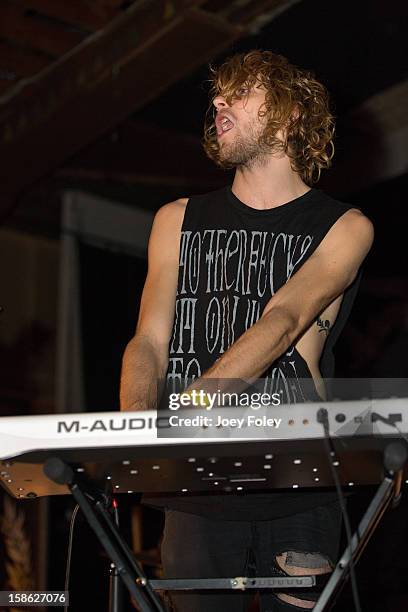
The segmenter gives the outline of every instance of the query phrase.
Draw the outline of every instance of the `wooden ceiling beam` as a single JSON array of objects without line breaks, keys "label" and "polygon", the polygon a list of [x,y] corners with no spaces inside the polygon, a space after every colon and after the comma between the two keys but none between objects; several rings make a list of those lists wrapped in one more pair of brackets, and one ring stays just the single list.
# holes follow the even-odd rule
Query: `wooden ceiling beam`
[{"label": "wooden ceiling beam", "polygon": [[200,0],[173,0],[171,4],[164,0],[153,3],[143,2],[131,6],[127,13],[115,20],[109,27],[87,40],[63,60],[19,92],[11,93],[0,108],[0,155],[5,162],[0,165],[0,178],[4,206],[24,188],[60,164],[73,154],[122,121],[136,110],[157,96],[170,85],[184,77],[226,47],[242,33],[241,29],[191,7],[200,5]]},{"label": "wooden ceiling beam", "polygon": [[83,40],[84,36],[77,32],[71,31],[63,27],[57,27],[49,24],[33,15],[27,14],[23,7],[15,4],[11,4],[8,0],[3,0],[0,4],[0,36],[9,40],[16,40],[20,44],[47,53],[51,58],[61,56],[76,46]]},{"label": "wooden ceiling beam", "polygon": [[67,2],[67,0],[18,0],[19,5],[26,9],[31,9],[48,16],[87,30],[92,32],[101,28],[118,15],[118,6],[116,9],[96,2],[89,3],[84,0],[72,2]]},{"label": "wooden ceiling beam", "polygon": [[257,0],[256,4],[252,0],[238,1],[229,3],[220,11],[220,15],[235,23],[237,22],[243,25],[248,25],[251,30],[257,30],[278,15],[300,0]]}]

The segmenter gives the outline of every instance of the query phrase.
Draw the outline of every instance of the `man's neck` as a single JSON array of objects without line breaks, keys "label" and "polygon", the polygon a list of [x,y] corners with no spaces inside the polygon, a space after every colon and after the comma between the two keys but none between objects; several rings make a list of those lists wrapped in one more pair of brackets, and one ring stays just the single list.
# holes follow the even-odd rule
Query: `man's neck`
[{"label": "man's neck", "polygon": [[299,175],[291,167],[289,158],[286,155],[281,157],[272,156],[261,164],[250,167],[251,168],[241,167],[237,169],[232,186],[233,193],[244,203],[254,208],[262,210],[279,206],[293,200],[309,191],[310,187],[304,183]]}]

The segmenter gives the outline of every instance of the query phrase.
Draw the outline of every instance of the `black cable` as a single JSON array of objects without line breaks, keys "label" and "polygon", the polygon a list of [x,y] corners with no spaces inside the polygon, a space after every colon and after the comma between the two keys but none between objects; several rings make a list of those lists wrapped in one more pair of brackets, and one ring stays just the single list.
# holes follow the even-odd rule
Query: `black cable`
[{"label": "black cable", "polygon": [[[69,591],[70,572],[71,566],[72,549],[73,539],[73,534],[75,521],[77,513],[80,505],[76,504],[71,517],[70,521],[70,525],[68,545],[67,557],[65,579],[64,590]],[[64,607],[64,612],[68,612],[68,603]]]},{"label": "black cable", "polygon": [[[361,612],[361,607],[355,571],[355,567],[352,552],[352,535],[349,517],[342,488],[334,462],[336,457],[336,452],[330,434],[329,430],[328,413],[326,409],[322,408],[318,410],[317,419],[323,426],[324,432],[324,443],[329,462],[330,468],[335,486],[345,527],[347,542],[350,552],[350,561],[349,565],[351,586],[352,590],[353,601],[356,612]],[[359,534],[357,529],[357,538],[359,538]]]}]

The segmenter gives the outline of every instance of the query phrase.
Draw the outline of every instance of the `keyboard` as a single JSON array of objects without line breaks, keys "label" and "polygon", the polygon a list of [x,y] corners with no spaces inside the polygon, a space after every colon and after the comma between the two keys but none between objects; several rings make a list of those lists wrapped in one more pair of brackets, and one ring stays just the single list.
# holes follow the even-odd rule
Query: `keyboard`
[{"label": "keyboard", "polygon": [[21,499],[69,492],[66,486],[53,483],[44,475],[42,467],[48,457],[57,456],[69,462],[78,474],[91,479],[115,493],[154,492],[174,492],[182,495],[194,491],[210,492],[221,491],[237,494],[251,490],[334,486],[325,439],[329,435],[336,449],[335,466],[344,487],[378,483],[383,474],[382,453],[385,445],[392,441],[404,440],[408,433],[408,400],[404,398],[387,399],[310,403],[262,408],[227,408],[208,410],[193,408],[162,413],[153,411],[81,413],[7,417],[0,418],[0,481],[10,494]]}]

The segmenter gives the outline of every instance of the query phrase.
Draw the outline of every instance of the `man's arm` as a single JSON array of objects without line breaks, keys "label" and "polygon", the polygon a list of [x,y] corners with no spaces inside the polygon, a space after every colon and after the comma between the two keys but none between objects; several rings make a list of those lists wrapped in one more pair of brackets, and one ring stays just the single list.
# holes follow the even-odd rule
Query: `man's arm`
[{"label": "man's arm", "polygon": [[354,208],[344,214],[333,226],[315,252],[286,284],[280,288],[267,304],[260,319],[235,342],[218,361],[189,387],[197,389],[204,388],[206,384],[199,384],[204,379],[234,379],[255,380],[305,331],[316,317],[321,312],[352,283],[362,262],[370,249],[373,239],[373,228],[370,220]]},{"label": "man's arm", "polygon": [[123,411],[155,409],[157,402],[157,381],[164,378],[168,362],[168,345],[173,324],[178,273],[180,234],[187,200],[181,199],[164,206],[156,213],[149,241],[148,254],[148,271],[142,295],[136,333],[127,346],[123,357],[120,392],[120,406]]}]

